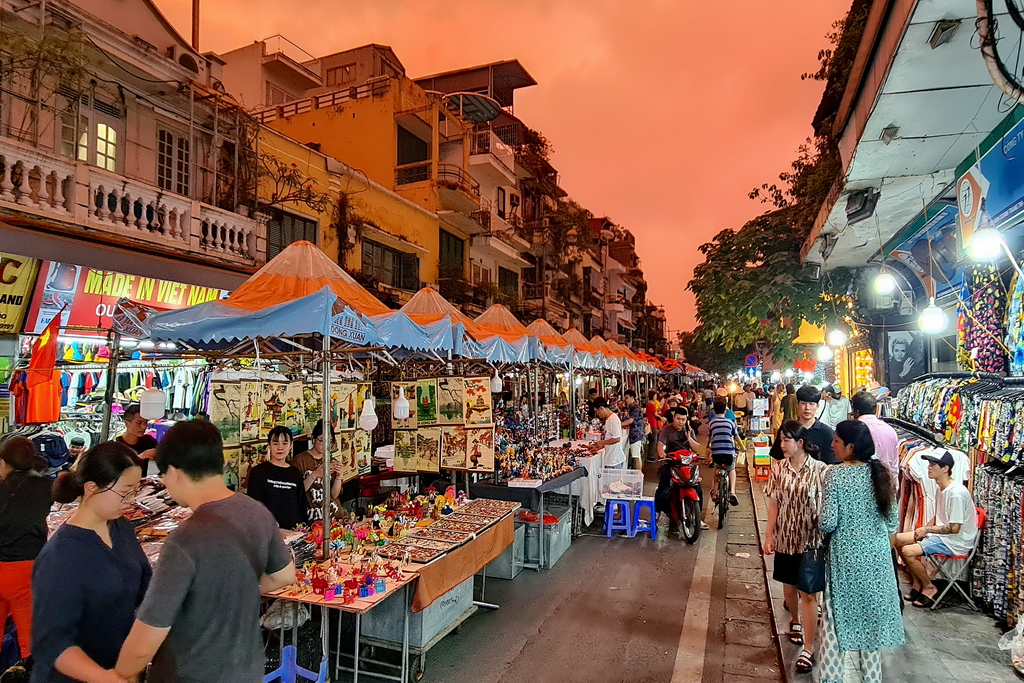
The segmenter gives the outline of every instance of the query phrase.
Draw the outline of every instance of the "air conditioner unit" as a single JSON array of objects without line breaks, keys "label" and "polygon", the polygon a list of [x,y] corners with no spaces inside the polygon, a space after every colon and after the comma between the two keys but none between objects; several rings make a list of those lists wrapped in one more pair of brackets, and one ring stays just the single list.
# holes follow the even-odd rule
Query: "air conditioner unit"
[{"label": "air conditioner unit", "polygon": [[873,213],[880,195],[873,189],[869,188],[851,193],[847,198],[846,211],[847,223],[850,225],[870,217]]}]

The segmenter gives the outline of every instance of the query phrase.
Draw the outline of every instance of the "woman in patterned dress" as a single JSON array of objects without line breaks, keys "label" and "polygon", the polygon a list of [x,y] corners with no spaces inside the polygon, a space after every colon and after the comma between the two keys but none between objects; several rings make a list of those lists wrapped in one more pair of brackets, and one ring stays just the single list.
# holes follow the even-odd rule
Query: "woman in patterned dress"
[{"label": "woman in patterned dress", "polygon": [[820,529],[824,534],[832,534],[827,561],[828,577],[825,593],[822,633],[821,683],[842,683],[844,679],[844,662],[846,653],[858,652],[862,680],[866,683],[881,683],[880,649],[904,645],[905,637],[896,578],[891,569],[890,537],[898,527],[893,483],[887,469],[875,455],[873,440],[866,425],[860,421],[848,420],[837,424],[832,449],[842,464],[831,467],[827,473]]}]

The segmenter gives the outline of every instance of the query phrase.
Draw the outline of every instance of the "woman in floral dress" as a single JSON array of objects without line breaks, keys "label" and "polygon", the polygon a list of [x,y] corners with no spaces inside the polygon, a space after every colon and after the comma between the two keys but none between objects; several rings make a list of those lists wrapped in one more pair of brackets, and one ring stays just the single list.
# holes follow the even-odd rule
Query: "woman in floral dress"
[{"label": "woman in floral dress", "polygon": [[897,529],[897,515],[893,483],[887,469],[875,455],[873,440],[866,425],[860,421],[848,420],[837,424],[832,449],[842,464],[828,468],[819,530],[832,535],[829,547],[822,632],[820,683],[843,683],[845,653],[859,652],[862,681],[866,683],[881,683],[880,649],[904,645],[905,637],[895,574],[891,571],[890,537]]}]

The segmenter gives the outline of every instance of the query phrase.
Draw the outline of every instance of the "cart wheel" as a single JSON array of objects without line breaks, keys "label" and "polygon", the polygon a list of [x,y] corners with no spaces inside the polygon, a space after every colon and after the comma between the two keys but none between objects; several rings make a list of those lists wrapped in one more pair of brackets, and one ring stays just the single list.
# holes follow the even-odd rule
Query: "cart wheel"
[{"label": "cart wheel", "polygon": [[360,658],[364,660],[371,659],[375,657],[375,647],[371,646],[363,646],[360,654]]},{"label": "cart wheel", "polygon": [[421,657],[410,657],[409,672],[410,678],[415,681],[418,681],[422,679],[424,675],[423,664]]}]

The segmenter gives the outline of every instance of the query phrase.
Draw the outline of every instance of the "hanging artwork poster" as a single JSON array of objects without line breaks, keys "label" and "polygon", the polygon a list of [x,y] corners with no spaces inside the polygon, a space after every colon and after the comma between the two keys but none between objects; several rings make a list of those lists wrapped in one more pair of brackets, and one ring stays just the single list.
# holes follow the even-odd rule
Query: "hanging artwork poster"
[{"label": "hanging artwork poster", "polygon": [[261,437],[260,432],[263,410],[262,391],[261,382],[242,382],[241,387],[241,404],[243,408],[241,416],[240,438],[241,442],[258,441]]},{"label": "hanging artwork poster", "polygon": [[441,468],[446,469],[465,469],[467,464],[467,454],[466,429],[462,426],[442,426],[441,431]]},{"label": "hanging artwork poster", "polygon": [[210,420],[219,430],[225,448],[237,447],[240,443],[242,399],[242,386],[237,383],[210,382],[209,412]]},{"label": "hanging artwork poster", "polygon": [[266,439],[271,429],[284,423],[283,417],[285,406],[287,384],[270,382],[265,382],[262,386],[262,393],[263,413],[261,421],[261,438]]},{"label": "hanging artwork poster", "polygon": [[234,491],[239,490],[239,466],[241,447],[224,448],[224,455],[225,463],[223,476],[225,485],[230,489]]},{"label": "hanging artwork poster", "polygon": [[303,386],[301,382],[291,382],[286,386],[285,397],[285,404],[282,417],[282,424],[290,429],[294,436],[302,433],[305,427],[305,412],[303,407],[304,401],[303,390]]},{"label": "hanging artwork poster", "polygon": [[416,406],[418,426],[431,426],[437,424],[437,412],[436,379],[422,379],[417,381],[416,386]]},{"label": "hanging artwork poster", "polygon": [[467,447],[467,469],[479,471],[494,471],[494,427],[488,426],[486,427],[469,427],[465,428]]},{"label": "hanging artwork poster", "polygon": [[332,420],[337,430],[348,430],[355,429],[358,423],[359,414],[358,409],[358,385],[351,383],[343,383],[331,387],[335,390],[332,394]]},{"label": "hanging artwork poster", "polygon": [[304,384],[302,387],[302,409],[305,423],[302,432],[307,435],[312,433],[312,429],[322,416],[322,386],[313,384]]},{"label": "hanging artwork poster", "polygon": [[463,412],[464,391],[465,385],[462,377],[441,377],[436,379],[437,387],[437,423],[443,425],[459,425],[464,423]]},{"label": "hanging artwork poster", "polygon": [[341,478],[342,482],[346,482],[358,476],[359,471],[356,461],[355,443],[356,439],[356,433],[353,429],[349,431],[337,432],[334,446],[332,448],[332,461],[340,463],[341,467],[338,476]]},{"label": "hanging artwork poster", "polygon": [[435,427],[421,428],[416,431],[417,470],[424,472],[440,472],[440,453],[441,429]]},{"label": "hanging artwork poster", "polygon": [[493,424],[492,405],[492,400],[489,377],[464,377],[465,388],[464,411],[465,424],[471,425]]},{"label": "hanging artwork poster", "polygon": [[244,492],[247,485],[248,474],[250,469],[256,465],[268,459],[267,445],[266,442],[242,444],[239,458],[238,473],[239,490]]},{"label": "hanging artwork poster", "polygon": [[354,434],[353,447],[356,467],[359,475],[369,474],[371,470],[372,441],[370,432],[363,430],[356,430]]},{"label": "hanging artwork poster", "polygon": [[416,382],[391,382],[391,393],[392,407],[399,395],[399,391],[404,391],[410,407],[409,417],[401,420],[392,417],[392,429],[415,429],[418,425],[416,405]]},{"label": "hanging artwork poster", "polygon": [[394,435],[394,471],[399,472],[416,472],[418,468],[417,445],[417,432],[414,430],[395,430]]}]

